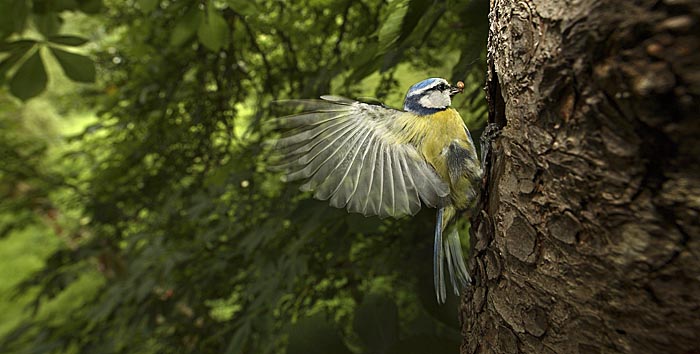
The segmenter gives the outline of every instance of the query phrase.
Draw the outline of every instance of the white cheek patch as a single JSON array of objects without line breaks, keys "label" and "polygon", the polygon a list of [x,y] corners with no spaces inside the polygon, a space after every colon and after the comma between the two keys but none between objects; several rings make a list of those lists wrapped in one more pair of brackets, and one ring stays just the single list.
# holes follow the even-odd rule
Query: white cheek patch
[{"label": "white cheek patch", "polygon": [[445,108],[451,105],[451,101],[450,96],[446,94],[441,92],[434,91],[430,93],[421,97],[418,102],[422,106],[428,108]]}]

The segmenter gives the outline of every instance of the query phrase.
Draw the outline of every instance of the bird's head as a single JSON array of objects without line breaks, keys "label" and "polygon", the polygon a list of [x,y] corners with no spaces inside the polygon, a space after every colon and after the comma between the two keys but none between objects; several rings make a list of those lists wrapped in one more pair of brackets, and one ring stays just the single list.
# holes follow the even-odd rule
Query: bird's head
[{"label": "bird's head", "polygon": [[404,103],[404,110],[421,115],[426,115],[435,113],[447,109],[451,104],[451,97],[463,91],[464,85],[461,81],[455,86],[451,86],[445,79],[439,78],[429,78],[413,85],[409,89],[406,95]]}]

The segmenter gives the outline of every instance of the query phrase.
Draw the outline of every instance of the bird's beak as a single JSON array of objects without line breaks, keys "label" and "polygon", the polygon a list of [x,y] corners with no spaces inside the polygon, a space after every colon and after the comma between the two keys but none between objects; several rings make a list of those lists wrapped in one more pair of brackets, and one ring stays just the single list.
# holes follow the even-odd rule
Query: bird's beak
[{"label": "bird's beak", "polygon": [[453,96],[459,93],[462,93],[464,89],[464,84],[462,81],[458,81],[456,85],[455,86],[451,86],[450,91],[450,96]]}]

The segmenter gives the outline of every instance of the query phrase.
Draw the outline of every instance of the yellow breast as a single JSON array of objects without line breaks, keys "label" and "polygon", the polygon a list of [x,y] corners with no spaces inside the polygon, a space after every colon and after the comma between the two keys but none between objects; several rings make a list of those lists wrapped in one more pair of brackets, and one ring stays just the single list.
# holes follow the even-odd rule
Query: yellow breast
[{"label": "yellow breast", "polygon": [[435,169],[442,178],[447,181],[449,179],[448,175],[445,150],[454,140],[463,141],[468,141],[463,120],[456,110],[450,108],[432,115],[425,116],[421,116],[422,123],[425,124],[425,135],[420,147],[421,152],[425,158]]}]

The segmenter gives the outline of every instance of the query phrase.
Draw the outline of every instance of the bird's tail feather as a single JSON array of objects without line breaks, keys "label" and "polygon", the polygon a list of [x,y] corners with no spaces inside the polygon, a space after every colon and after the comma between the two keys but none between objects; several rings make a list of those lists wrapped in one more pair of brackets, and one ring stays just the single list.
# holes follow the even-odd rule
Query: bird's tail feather
[{"label": "bird's tail feather", "polygon": [[[450,279],[455,295],[460,295],[460,289],[464,289],[471,280],[467,270],[462,251],[459,235],[455,223],[451,222],[455,214],[454,210],[443,208],[439,208],[437,215],[437,223],[435,231],[434,250],[434,284],[438,303],[444,303],[446,298],[446,288],[444,272],[444,265],[446,261]],[[443,234],[448,228],[447,237],[443,239]]]},{"label": "bird's tail feather", "polygon": [[[453,226],[451,230],[448,234],[447,241],[444,247],[450,250],[451,259],[447,260],[449,265],[455,269],[456,277],[451,273],[451,280],[455,287],[455,294],[460,295],[458,290],[460,288],[464,288],[472,281],[468,273],[464,259],[459,235],[456,226]],[[457,281],[459,282],[459,288],[457,286]]]},{"label": "bird's tail feather", "polygon": [[443,242],[442,238],[443,226],[442,228],[443,220],[443,212],[444,208],[439,208],[437,214],[437,222],[435,230],[434,251],[434,284],[438,303],[444,303],[446,296],[444,273],[444,259],[445,257],[442,246]]}]

